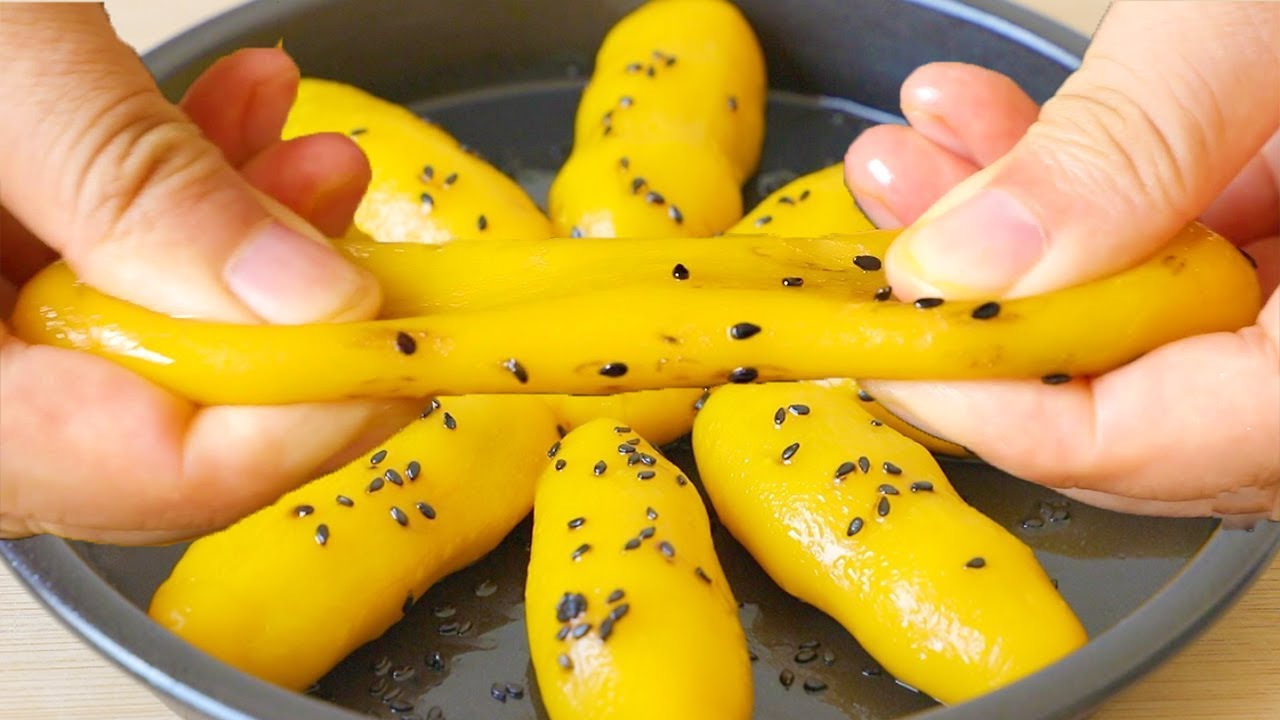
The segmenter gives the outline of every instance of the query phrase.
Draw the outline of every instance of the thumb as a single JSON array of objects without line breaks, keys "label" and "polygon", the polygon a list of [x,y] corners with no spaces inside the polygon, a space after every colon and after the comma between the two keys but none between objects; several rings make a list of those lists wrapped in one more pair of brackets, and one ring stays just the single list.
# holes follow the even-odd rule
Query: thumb
[{"label": "thumb", "polygon": [[1109,12],[1081,66],[1049,101],[1025,136],[1003,157],[954,188],[899,237],[887,256],[888,277],[899,297],[943,296],[955,298],[1014,297],[1039,293],[1095,279],[1136,264],[1203,211],[1260,148],[1280,123],[1280,3],[1118,2]]},{"label": "thumb", "polygon": [[103,291],[164,312],[212,319],[285,323],[349,319],[373,313],[380,299],[375,281],[343,260],[314,228],[252,188],[182,112],[163,97],[137,56],[115,36],[99,4],[49,4],[9,5],[0,24],[0,94],[6,109],[0,116],[0,202],[31,231],[61,253],[81,279]]}]

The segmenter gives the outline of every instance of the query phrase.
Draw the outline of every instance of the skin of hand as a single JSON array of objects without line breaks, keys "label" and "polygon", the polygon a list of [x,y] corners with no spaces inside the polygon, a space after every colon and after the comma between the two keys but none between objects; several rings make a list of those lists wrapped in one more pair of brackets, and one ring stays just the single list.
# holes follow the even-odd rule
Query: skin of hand
[{"label": "skin of hand", "polygon": [[846,156],[846,182],[863,208],[882,227],[910,226],[887,255],[886,270],[897,297],[1012,298],[1068,287],[1128,267],[1152,253],[1183,224],[1198,218],[1253,256],[1267,300],[1255,324],[1236,332],[1198,336],[1172,343],[1106,375],[1053,386],[1034,381],[876,382],[865,385],[881,401],[932,432],[961,443],[992,464],[1095,505],[1141,514],[1224,517],[1245,524],[1280,516],[1280,210],[1280,3],[1120,2],[1111,7],[1079,69],[1041,109],[1005,76],[972,66],[942,63],[921,67],[905,81],[900,98],[909,126],[879,126],[858,137]]},{"label": "skin of hand", "polygon": [[[315,135],[282,142],[279,135],[296,90],[300,72],[283,51],[249,48],[217,61],[195,82],[177,107],[165,100],[135,53],[116,37],[100,5],[78,4],[9,5],[0,29],[0,212],[0,303],[7,317],[16,287],[57,256],[63,256],[79,277],[101,290],[166,313],[247,323],[369,319],[381,303],[377,284],[330,249],[323,234],[338,235],[348,226],[370,176],[369,165],[355,143],[339,135]],[[354,402],[273,407],[197,407],[106,361],[57,348],[28,345],[0,329],[0,538],[46,533],[103,542],[160,543],[189,537],[227,525],[318,473],[336,467],[391,433],[418,409],[417,401]]]}]

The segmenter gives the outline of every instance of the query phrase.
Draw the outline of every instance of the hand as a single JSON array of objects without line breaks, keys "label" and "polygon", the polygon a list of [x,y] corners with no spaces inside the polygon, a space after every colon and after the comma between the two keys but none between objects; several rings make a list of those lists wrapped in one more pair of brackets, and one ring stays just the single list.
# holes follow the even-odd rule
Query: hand
[{"label": "hand", "polygon": [[976,299],[1025,296],[1078,284],[1137,264],[1186,223],[1198,217],[1255,257],[1267,302],[1254,325],[1235,333],[1219,333],[1177,341],[1108,374],[1051,387],[1035,381],[869,382],[871,393],[921,426],[968,447],[994,465],[1092,504],[1143,514],[1280,518],[1280,263],[1280,5],[1267,3],[1119,3],[1112,7],[1080,68],[1041,110],[1006,77],[968,65],[938,64],[922,67],[902,87],[902,107],[911,127],[881,126],[858,137],[846,157],[847,182],[864,209],[881,226],[910,225],[887,256],[886,269],[896,295],[905,301],[924,296]]},{"label": "hand", "polygon": [[[116,38],[101,7],[85,4],[8,6],[0,29],[0,235],[3,269],[0,294],[6,316],[16,287],[60,254],[82,280],[107,293],[168,313],[226,321],[292,323],[370,318],[381,301],[376,283],[329,248],[322,233],[339,234],[348,226],[370,176],[366,159],[349,138],[322,134],[282,142],[279,135],[298,85],[299,71],[282,51],[245,49],[213,65],[194,83],[178,108],[165,101],[135,54]],[[315,475],[363,451],[408,420],[417,404],[361,402],[273,407],[196,407],[103,359],[57,348],[28,345],[0,331],[0,538],[45,532],[103,542],[145,543],[175,540],[222,527]]]}]

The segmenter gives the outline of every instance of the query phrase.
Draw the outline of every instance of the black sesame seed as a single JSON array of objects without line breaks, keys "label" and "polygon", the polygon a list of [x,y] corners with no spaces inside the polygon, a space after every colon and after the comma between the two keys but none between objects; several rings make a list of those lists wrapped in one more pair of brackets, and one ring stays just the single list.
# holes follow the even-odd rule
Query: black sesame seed
[{"label": "black sesame seed", "polygon": [[870,463],[869,459],[865,456],[858,457],[857,463],[859,468],[864,474],[869,472],[870,468]]},{"label": "black sesame seed", "polygon": [[386,458],[388,451],[384,449],[376,452],[370,457],[370,465],[376,465],[382,462]]},{"label": "black sesame seed", "polygon": [[619,158],[619,164],[622,169],[629,169],[630,165],[629,157],[623,156]]},{"label": "black sesame seed", "polygon": [[822,657],[823,663],[828,666],[833,665],[836,659],[835,655],[831,650],[827,650],[823,652]]},{"label": "black sesame seed", "polygon": [[637,479],[643,481],[650,480],[654,478],[656,474],[653,470],[643,470],[637,473]]},{"label": "black sesame seed", "polygon": [[399,699],[393,699],[388,704],[388,708],[394,713],[409,713],[415,708],[414,704],[405,700]]},{"label": "black sesame seed", "polygon": [[609,614],[608,617],[616,621],[620,620],[628,614],[629,610],[629,603],[623,603],[613,608]]},{"label": "black sesame seed", "polygon": [[579,227],[575,225],[571,229],[570,233],[570,237],[575,239],[582,238],[584,234],[583,230]]},{"label": "black sesame seed", "polygon": [[789,462],[800,449],[800,442],[795,442],[785,447],[781,454],[781,459],[785,462]]},{"label": "black sesame seed", "polygon": [[492,596],[498,589],[497,583],[491,580],[486,579],[476,586],[474,593],[476,596],[482,598]]},{"label": "black sesame seed", "polygon": [[794,657],[794,661],[800,664],[806,664],[813,661],[817,658],[817,652],[813,649],[801,649]]},{"label": "black sesame seed", "polygon": [[646,69],[646,75],[651,78],[655,77],[656,71],[655,73],[655,68],[653,65],[649,65]]},{"label": "black sesame seed", "polygon": [[624,545],[624,550],[632,550],[636,549],[640,547],[642,541],[638,538],[630,538]]},{"label": "black sesame seed", "polygon": [[431,520],[435,519],[437,516],[436,510],[428,503],[419,501],[415,503],[415,507],[424,518]]},{"label": "black sesame seed", "polygon": [[632,453],[637,452],[635,447],[626,443],[624,443],[619,445],[617,449],[620,454],[628,454]]},{"label": "black sesame seed", "polygon": [[667,207],[668,216],[677,224],[683,224],[683,215],[676,205],[672,204]]},{"label": "black sesame seed", "polygon": [[[627,445],[637,446],[641,443],[641,439],[639,437],[635,437],[629,439],[625,441]],[[622,432],[629,432],[631,428],[628,428]]]},{"label": "black sesame seed", "polygon": [[614,620],[611,616],[607,616],[601,623],[598,630],[598,636],[601,641],[606,641],[611,635],[613,631]]},{"label": "black sesame seed", "polygon": [[1057,373],[1048,375],[1041,378],[1043,383],[1049,385],[1055,385],[1067,383],[1072,379],[1070,375],[1062,373]]},{"label": "black sesame seed", "polygon": [[593,467],[593,471],[594,475],[599,476],[605,473],[607,469],[607,463],[603,460],[599,460]]},{"label": "black sesame seed", "polygon": [[892,289],[890,286],[882,286],[876,290],[873,297],[875,301],[880,302],[886,301],[891,297]]},{"label": "black sesame seed", "polygon": [[640,453],[630,454],[627,457],[627,466],[630,467],[640,463]]},{"label": "black sesame seed", "polygon": [[554,458],[557,454],[561,446],[561,442],[557,441],[550,446],[547,452],[547,458]]},{"label": "black sesame seed", "polygon": [[450,430],[455,430],[457,426],[456,420],[449,412],[445,412],[443,416],[443,426]]},{"label": "black sesame seed", "polygon": [[393,506],[390,510],[390,517],[402,526],[407,526],[409,519],[407,515],[399,508]]},{"label": "black sesame seed", "polygon": [[742,322],[734,325],[729,328],[729,335],[732,339],[739,340],[747,339],[757,334],[761,331],[761,327],[752,323],[746,322]]},{"label": "black sesame seed", "polygon": [[633,62],[627,64],[625,68],[626,72],[630,73],[639,72],[642,68],[642,64],[637,62]]},{"label": "black sesame seed", "polygon": [[887,461],[883,463],[882,467],[885,473],[892,475],[900,475],[902,472],[901,468],[890,462]]},{"label": "black sesame seed", "polygon": [[1001,307],[997,302],[987,302],[980,305],[971,312],[971,317],[975,319],[982,320],[992,319],[999,314]]},{"label": "black sesame seed", "polygon": [[420,419],[424,419],[431,415],[434,411],[440,407],[440,404],[438,400],[433,398],[425,409],[420,414]]},{"label": "black sesame seed", "polygon": [[917,309],[931,309],[942,305],[944,302],[943,298],[929,297],[916,299],[913,304]]},{"label": "black sesame seed", "polygon": [[730,95],[727,99],[727,103],[728,109],[732,112],[738,110],[738,101],[736,96]]},{"label": "black sesame seed", "polygon": [[883,495],[898,495],[900,494],[898,490],[895,486],[886,483],[887,484],[880,484],[877,491]]},{"label": "black sesame seed", "polygon": [[313,513],[315,509],[310,505],[303,504],[296,506],[293,510],[293,514],[299,518],[305,517]]},{"label": "black sesame seed", "polygon": [[879,666],[872,666],[864,667],[861,672],[864,676],[871,677],[882,677],[883,671]]},{"label": "black sesame seed", "polygon": [[803,684],[803,689],[808,692],[814,693],[826,690],[828,686],[825,682],[816,678],[807,678]]},{"label": "black sesame seed", "polygon": [[436,618],[443,619],[447,619],[457,614],[457,608],[452,605],[443,605],[434,607],[433,606],[432,613]]},{"label": "black sesame seed", "polygon": [[590,631],[592,624],[588,622],[589,623],[584,623],[574,626],[570,634],[575,639],[580,639]]},{"label": "black sesame seed", "polygon": [[421,204],[429,207],[434,205],[434,199],[431,194],[423,191],[420,195],[420,200]]},{"label": "black sesame seed", "polygon": [[503,367],[509,372],[522,384],[527,383],[529,378],[527,371],[515,358],[509,358],[503,362]]},{"label": "black sesame seed", "polygon": [[786,418],[786,413],[785,409],[780,407],[776,411],[774,415],[773,420],[775,425],[779,425],[783,424]]},{"label": "black sesame seed", "polygon": [[428,182],[434,179],[434,169],[432,165],[426,165],[423,169],[421,176],[424,182]]},{"label": "black sesame seed", "polygon": [[882,267],[882,263],[880,259],[872,255],[858,255],[853,258],[853,264],[864,271],[879,271]]},{"label": "black sesame seed", "polygon": [[646,182],[643,177],[638,176],[633,178],[631,182],[631,190],[633,194],[637,194],[639,190],[645,186]]},{"label": "black sesame seed", "polygon": [[384,480],[380,476],[372,479],[366,489],[366,493],[373,493],[383,488],[384,484]]},{"label": "black sesame seed", "polygon": [[789,196],[780,196],[777,201],[779,204],[794,205],[796,202]]},{"label": "black sesame seed", "polygon": [[652,456],[645,453],[639,453],[638,457],[640,462],[645,465],[651,467],[656,465],[656,459]]},{"label": "black sesame seed", "polygon": [[687,485],[688,481],[687,477],[682,474],[678,474],[676,477],[676,482],[678,486],[682,486]]},{"label": "black sesame seed", "polygon": [[611,592],[609,596],[607,596],[606,601],[610,603],[613,603],[618,601],[625,597],[625,592],[619,588]]},{"label": "black sesame seed", "polygon": [[405,470],[405,476],[408,480],[413,481],[419,477],[421,472],[421,464],[415,460],[408,463]]},{"label": "black sesame seed", "polygon": [[794,672],[788,669],[783,669],[779,675],[779,680],[783,687],[787,688],[791,687],[795,680]]},{"label": "black sesame seed", "polygon": [[845,461],[839,465],[834,474],[834,477],[838,479],[843,477],[853,472],[856,468],[855,464],[850,461]]},{"label": "black sesame seed", "polygon": [[792,404],[788,406],[788,411],[795,415],[800,416],[808,415],[811,411],[808,405],[802,404]]},{"label": "black sesame seed", "polygon": [[665,203],[665,198],[659,193],[655,191],[648,191],[645,197],[647,203],[661,205]]},{"label": "black sesame seed", "polygon": [[350,130],[348,134],[353,137],[359,136],[364,134],[367,132],[367,128],[359,127]]},{"label": "black sesame seed", "polygon": [[673,278],[680,281],[687,280],[690,276],[689,270],[682,263],[678,263],[673,267],[672,274]]},{"label": "black sesame seed", "polygon": [[674,558],[675,554],[675,548],[669,541],[661,541],[657,547],[660,553],[669,559]]},{"label": "black sesame seed", "polygon": [[571,559],[576,561],[587,552],[591,549],[591,544],[584,543],[575,549],[571,555]]},{"label": "black sesame seed", "polygon": [[887,516],[891,509],[888,497],[882,495],[877,505],[877,514],[882,517]]},{"label": "black sesame seed", "polygon": [[504,686],[499,683],[494,683],[491,687],[490,694],[494,699],[500,702],[505,703],[507,699],[507,694]]},{"label": "black sesame seed", "polygon": [[801,192],[799,196],[799,200],[802,201],[806,200],[810,195],[810,190],[806,189]]},{"label": "black sesame seed", "polygon": [[758,377],[758,372],[755,368],[747,367],[739,367],[731,371],[728,375],[728,381],[732,383],[742,384],[754,382]]},{"label": "black sesame seed", "polygon": [[483,231],[487,229],[488,225],[488,221],[485,215],[482,214],[477,217],[477,226],[478,230]]},{"label": "black sesame seed", "polygon": [[986,566],[986,562],[984,558],[980,557],[974,557],[966,563],[966,568],[976,569],[980,569]]},{"label": "black sesame seed", "polygon": [[869,424],[873,427],[879,427],[883,425],[883,422],[877,419],[872,419]]},{"label": "black sesame seed", "polygon": [[599,370],[600,375],[608,377],[620,377],[624,375],[628,372],[628,368],[626,364],[621,362],[610,362],[601,366]]},{"label": "black sesame seed", "polygon": [[354,507],[354,501],[348,497],[341,495],[336,495],[336,502],[341,505],[347,507]]},{"label": "black sesame seed", "polygon": [[326,545],[330,535],[329,527],[325,524],[319,524],[315,531],[314,538],[316,543],[322,546]]},{"label": "black sesame seed", "polygon": [[773,219],[771,215],[763,215],[756,219],[753,223],[755,227],[762,227],[770,223]]},{"label": "black sesame seed", "polygon": [[696,411],[700,411],[704,407],[707,400],[709,400],[710,394],[709,390],[704,389],[702,394],[697,401],[693,404],[693,409]]},{"label": "black sesame seed", "polygon": [[403,479],[399,472],[393,469],[389,468],[384,472],[384,477],[386,481],[398,486],[403,486]]},{"label": "black sesame seed", "polygon": [[557,658],[557,662],[560,667],[565,670],[573,670],[573,663],[570,657],[566,653],[561,653]]},{"label": "black sesame seed", "polygon": [[803,286],[804,282],[803,278],[799,277],[786,277],[782,279],[782,285],[785,287],[799,287]]},{"label": "black sesame seed", "polygon": [[651,507],[646,507],[646,516],[650,521],[655,520],[659,518],[659,513],[655,509]]},{"label": "black sesame seed", "polygon": [[[388,690],[389,684],[387,679],[381,676],[390,668],[390,659],[385,657],[382,659],[386,662],[387,670],[383,670],[381,674],[377,675],[377,680],[369,687],[368,692],[372,695],[380,695]],[[375,665],[375,673],[378,673],[382,663]]]},{"label": "black sesame seed", "polygon": [[638,537],[642,540],[644,540],[652,538],[656,532],[656,528],[652,526],[647,526],[640,531]]},{"label": "black sesame seed", "polygon": [[398,332],[395,341],[396,347],[399,352],[406,355],[411,355],[415,353],[417,348],[416,341],[412,336],[404,332]]},{"label": "black sesame seed", "polygon": [[911,492],[932,492],[934,489],[933,483],[928,481],[920,481],[916,482],[913,482],[910,487]]},{"label": "black sesame seed", "polygon": [[448,175],[444,180],[444,186],[450,186],[456,182],[458,178],[458,173],[454,172]]},{"label": "black sesame seed", "polygon": [[522,699],[526,690],[523,685],[516,683],[507,683],[505,686],[508,696],[514,699]]},{"label": "black sesame seed", "polygon": [[847,528],[846,535],[852,537],[862,530],[864,523],[863,519],[860,517],[856,517],[852,519]]},{"label": "black sesame seed", "polygon": [[567,464],[565,459],[561,458],[556,460],[555,467],[555,471],[560,471],[564,469]]},{"label": "black sesame seed", "polygon": [[569,520],[567,524],[568,528],[572,530],[580,527],[586,522],[585,518],[580,516]]},{"label": "black sesame seed", "polygon": [[694,573],[696,577],[702,581],[707,584],[711,584],[712,580],[700,566],[695,568]]},{"label": "black sesame seed", "polygon": [[425,662],[428,669],[438,672],[444,671],[445,663],[440,651],[434,651],[426,656],[425,657]]},{"label": "black sesame seed", "polygon": [[630,96],[623,95],[619,100],[619,106],[623,108],[628,108],[632,106],[635,100]]},{"label": "black sesame seed", "polygon": [[869,394],[868,392],[863,389],[859,389],[857,393],[858,399],[865,402],[870,402],[874,401],[874,397]]},{"label": "black sesame seed", "polygon": [[[412,593],[408,593],[402,605],[402,614],[407,614],[412,607],[415,601]],[[399,678],[395,678],[398,680]]]}]

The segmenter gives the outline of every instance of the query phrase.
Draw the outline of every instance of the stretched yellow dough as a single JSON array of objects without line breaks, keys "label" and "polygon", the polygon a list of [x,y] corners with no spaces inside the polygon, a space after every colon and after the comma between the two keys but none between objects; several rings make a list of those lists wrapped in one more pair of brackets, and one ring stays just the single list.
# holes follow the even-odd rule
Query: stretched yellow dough
[{"label": "stretched yellow dough", "polygon": [[215,404],[273,404],[346,398],[481,393],[567,393],[600,394],[674,387],[697,388],[733,382],[861,377],[900,379],[1026,378],[1060,374],[1087,375],[1108,371],[1168,342],[1191,335],[1240,329],[1252,322],[1260,306],[1260,288],[1252,266],[1229,242],[1200,225],[1191,225],[1146,262],[1130,270],[1077,287],[1003,303],[994,318],[975,319],[978,302],[950,302],[927,308],[893,302],[848,302],[803,293],[681,288],[675,280],[532,302],[518,306],[382,321],[296,326],[246,326],[173,319],[106,296],[76,283],[65,266],[52,266],[30,282],[19,297],[13,320],[16,332],[25,340],[79,349],[105,356],[196,402]]}]

